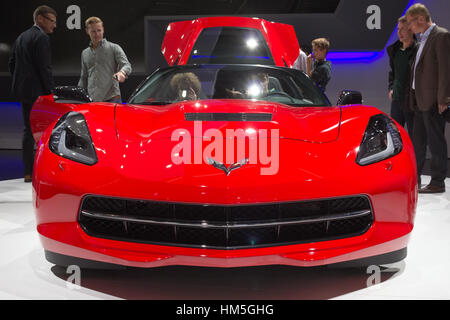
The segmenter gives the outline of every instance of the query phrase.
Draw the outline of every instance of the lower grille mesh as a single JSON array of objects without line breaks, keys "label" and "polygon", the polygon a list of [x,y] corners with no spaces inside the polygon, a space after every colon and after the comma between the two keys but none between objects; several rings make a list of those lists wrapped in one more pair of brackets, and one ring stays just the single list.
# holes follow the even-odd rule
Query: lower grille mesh
[{"label": "lower grille mesh", "polygon": [[86,196],[83,200],[79,216],[79,223],[86,233],[95,237],[106,238],[124,241],[183,246],[224,249],[249,248],[329,240],[359,235],[368,230],[374,220],[369,200],[366,196],[360,196],[288,203],[228,206],[169,203],[104,197],[100,196]]}]

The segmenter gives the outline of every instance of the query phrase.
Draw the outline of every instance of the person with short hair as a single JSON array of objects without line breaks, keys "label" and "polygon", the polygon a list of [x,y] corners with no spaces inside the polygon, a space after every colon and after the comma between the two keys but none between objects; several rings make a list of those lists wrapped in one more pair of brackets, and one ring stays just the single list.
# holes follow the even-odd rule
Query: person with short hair
[{"label": "person with short hair", "polygon": [[123,83],[128,77],[132,70],[131,65],[122,48],[117,44],[107,41],[104,37],[104,30],[103,21],[97,17],[90,17],[85,22],[85,30],[91,41],[88,48],[83,50],[81,56],[81,74],[78,86],[86,89],[93,101],[103,101],[117,103],[122,103],[119,83]]},{"label": "person with short hair", "polygon": [[330,42],[325,38],[318,38],[312,41],[312,54],[308,55],[307,62],[307,73],[316,84],[325,91],[328,83],[331,78],[331,62],[326,60],[326,56],[329,50],[330,46]]},{"label": "person with short hair", "polygon": [[[445,132],[446,121],[443,116],[450,102],[450,33],[445,29],[440,27],[433,23],[428,9],[422,4],[418,3],[410,7],[405,14],[409,27],[413,33],[420,33],[420,42],[411,71],[411,100],[414,106],[413,144],[415,152],[417,164],[419,187],[419,193],[445,193],[445,180],[447,172],[448,153]],[[427,145],[431,154],[431,182],[421,189],[420,179],[426,156]]]},{"label": "person with short hair", "polygon": [[52,33],[56,27],[56,20],[57,14],[55,10],[45,5],[36,8],[33,14],[34,25],[32,27],[20,34],[14,43],[11,55],[9,61],[9,70],[12,76],[12,95],[18,98],[21,103],[24,126],[22,145],[23,152],[22,156],[24,165],[24,182],[32,182],[32,175],[34,159],[34,140],[32,134],[30,122],[30,112],[35,101],[39,96],[51,94],[54,88],[54,83],[52,71],[50,37],[47,35]]},{"label": "person with short hair", "polygon": [[390,70],[388,79],[389,97],[391,101],[391,117],[395,120],[402,126],[406,125],[410,136],[412,137],[414,113],[412,107],[409,103],[409,97],[410,85],[409,83],[410,71],[418,46],[415,35],[409,28],[406,17],[402,16],[398,20],[397,34],[399,39],[386,48],[389,59]]}]

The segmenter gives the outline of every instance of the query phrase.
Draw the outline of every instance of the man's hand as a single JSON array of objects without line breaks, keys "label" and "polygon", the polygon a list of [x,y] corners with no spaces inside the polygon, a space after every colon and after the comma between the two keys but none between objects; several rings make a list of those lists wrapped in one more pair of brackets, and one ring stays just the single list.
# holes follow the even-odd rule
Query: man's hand
[{"label": "man's hand", "polygon": [[445,111],[446,111],[448,107],[447,104],[439,104],[438,107],[439,113],[441,114]]},{"label": "man's hand", "polygon": [[122,72],[121,71],[117,72],[117,73],[113,75],[113,78],[117,80],[120,84],[121,83],[125,82],[126,78],[126,75]]},{"label": "man's hand", "polygon": [[228,97],[238,99],[245,99],[246,95],[243,93],[239,91],[235,90],[231,90],[226,88],[225,90],[227,94]]},{"label": "man's hand", "polygon": [[392,102],[393,90],[390,90],[389,93],[389,98]]}]

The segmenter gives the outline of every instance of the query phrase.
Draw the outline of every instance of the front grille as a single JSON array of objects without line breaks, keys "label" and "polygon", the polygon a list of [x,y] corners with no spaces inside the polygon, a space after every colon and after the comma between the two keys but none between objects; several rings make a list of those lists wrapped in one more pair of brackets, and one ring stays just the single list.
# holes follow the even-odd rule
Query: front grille
[{"label": "front grille", "polygon": [[237,205],[228,206],[174,203],[124,199],[89,195],[83,199],[79,217],[80,226],[91,236],[125,241],[180,246],[223,249],[251,248],[330,240],[360,235],[368,230],[373,221],[373,214],[368,197],[362,196],[273,204]]}]

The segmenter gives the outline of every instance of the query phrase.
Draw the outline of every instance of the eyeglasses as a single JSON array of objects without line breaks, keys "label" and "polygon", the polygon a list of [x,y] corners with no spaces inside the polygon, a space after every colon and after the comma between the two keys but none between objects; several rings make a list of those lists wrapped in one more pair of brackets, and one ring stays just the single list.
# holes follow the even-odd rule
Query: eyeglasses
[{"label": "eyeglasses", "polygon": [[50,18],[44,15],[41,16],[43,17],[51,22],[51,23],[56,24],[57,21]]}]

